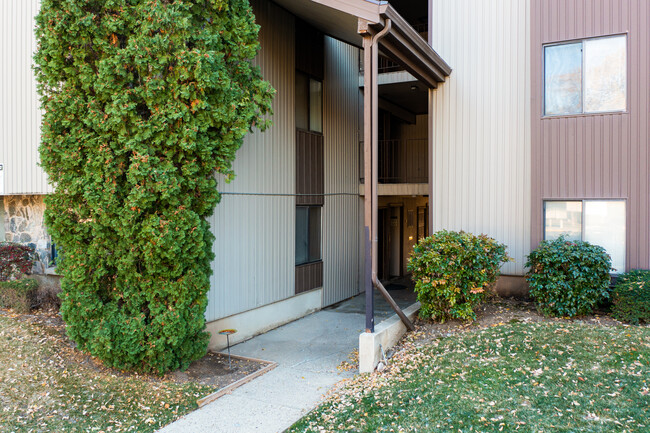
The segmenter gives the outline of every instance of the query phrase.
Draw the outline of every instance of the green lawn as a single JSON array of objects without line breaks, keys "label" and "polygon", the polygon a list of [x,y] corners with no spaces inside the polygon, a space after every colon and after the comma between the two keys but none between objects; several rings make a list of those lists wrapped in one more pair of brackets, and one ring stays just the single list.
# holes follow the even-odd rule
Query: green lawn
[{"label": "green lawn", "polygon": [[571,322],[548,323],[513,323],[450,336],[423,347],[411,346],[391,360],[390,371],[357,377],[331,397],[319,408],[293,426],[291,432],[311,431],[316,432],[511,432],[650,432],[650,328],[593,326]]},{"label": "green lawn", "polygon": [[130,374],[126,375],[99,366],[72,349],[65,339],[54,328],[22,321],[15,317],[0,315],[0,432],[118,432],[125,431],[152,432],[196,408],[196,399],[213,391],[210,387],[198,386],[191,384],[179,385],[167,380]]}]

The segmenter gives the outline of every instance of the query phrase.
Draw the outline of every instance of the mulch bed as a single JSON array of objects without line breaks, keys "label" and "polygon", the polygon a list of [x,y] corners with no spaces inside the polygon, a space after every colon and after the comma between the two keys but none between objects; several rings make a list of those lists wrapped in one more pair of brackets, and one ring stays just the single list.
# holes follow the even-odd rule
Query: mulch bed
[{"label": "mulch bed", "polygon": [[221,389],[257,372],[269,364],[250,359],[244,359],[233,356],[231,358],[231,364],[230,368],[227,354],[209,352],[205,357],[192,363],[188,369],[184,371],[177,371],[170,373],[170,377],[177,383],[193,382],[205,385],[213,386],[217,389]]}]

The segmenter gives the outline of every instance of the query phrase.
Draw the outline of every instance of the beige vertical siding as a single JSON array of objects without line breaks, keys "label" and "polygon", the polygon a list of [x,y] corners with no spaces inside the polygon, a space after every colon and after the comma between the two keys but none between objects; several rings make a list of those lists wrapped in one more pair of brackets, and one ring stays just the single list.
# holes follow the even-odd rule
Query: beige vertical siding
[{"label": "beige vertical siding", "polygon": [[[359,183],[358,118],[358,64],[359,54],[358,49],[326,36],[325,45],[324,117],[325,146],[324,151],[324,171],[325,193],[344,193],[358,194]],[[354,195],[325,196],[322,231],[324,275],[323,306],[329,305],[359,293],[359,260],[360,256],[359,239],[359,206],[360,198]]]},{"label": "beige vertical siding", "polygon": [[34,32],[34,17],[39,12],[40,0],[21,0],[19,1],[3,1],[0,19],[0,163],[4,165],[4,194],[42,194],[50,191],[45,174],[39,166],[38,148],[40,140],[40,114],[34,76],[32,69],[32,55],[36,47]]},{"label": "beige vertical siding", "polygon": [[504,274],[522,274],[526,255],[530,247],[530,67],[529,0],[429,0],[431,9],[429,30],[432,45],[454,70],[447,81],[431,93],[433,123],[432,130],[433,150],[430,156],[432,163],[431,210],[432,230],[449,229],[484,233],[506,244],[515,261],[501,267]]},{"label": "beige vertical siding", "polygon": [[[650,268],[650,154],[648,150],[650,115],[650,4],[647,0],[576,0],[550,1],[532,0],[532,156],[532,247],[536,246],[543,238],[543,200],[548,199],[574,199],[619,198],[627,201],[627,269]],[[543,44],[547,43],[622,33],[627,34],[628,89],[627,110],[622,113],[543,118]]]},{"label": "beige vertical siding", "polygon": [[[224,195],[210,221],[216,239],[213,248],[215,255],[206,319],[210,321],[254,308],[294,295],[295,249],[295,197],[247,195]],[[276,193],[293,194],[295,190],[294,58],[294,18],[289,14],[269,1],[258,0],[252,2],[258,22],[261,26],[260,39],[262,49],[257,59],[266,80],[270,81],[277,92],[273,105],[273,126],[263,133],[256,131],[248,136],[239,150],[233,167],[237,176],[229,185],[220,180],[218,187],[219,191],[249,193]]]},{"label": "beige vertical siding", "polygon": [[[294,296],[295,290],[295,196],[224,195],[210,220],[215,237],[213,271],[206,319],[211,321]],[[229,185],[220,180],[218,188],[221,192],[295,194],[295,163],[294,82],[295,73],[294,52],[294,17],[270,2],[259,0],[252,2],[258,22],[261,26],[260,39],[262,49],[257,60],[264,76],[277,91],[273,106],[273,126],[264,133],[254,132],[246,138],[233,166],[237,176]],[[324,116],[324,194],[345,192],[358,195],[358,52],[356,48],[327,37],[325,43]],[[322,217],[323,279],[323,305],[328,305],[359,293],[359,196],[325,196]]]}]

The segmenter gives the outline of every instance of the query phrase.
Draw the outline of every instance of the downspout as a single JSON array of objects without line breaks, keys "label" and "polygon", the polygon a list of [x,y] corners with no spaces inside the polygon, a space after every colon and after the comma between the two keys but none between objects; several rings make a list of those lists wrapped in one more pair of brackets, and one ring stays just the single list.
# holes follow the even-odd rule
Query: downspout
[{"label": "downspout", "polygon": [[[368,246],[370,246],[371,253],[370,280],[397,314],[408,329],[412,331],[415,329],[413,325],[377,278],[378,258],[378,98],[378,42],[390,31],[392,24],[391,19],[386,19],[386,23],[383,29],[373,36],[368,33],[364,34],[363,42],[364,48],[364,104],[371,109],[364,109],[364,178],[364,203],[366,235],[371,234],[371,239],[366,242],[366,279],[368,271]],[[366,282],[366,332],[374,332],[374,308],[372,294],[372,288]]]},{"label": "downspout", "polygon": [[406,327],[411,331],[415,330],[414,326],[381,283],[377,277],[378,259],[378,101],[378,41],[386,35],[390,30],[393,22],[387,17],[385,27],[373,37],[372,64],[372,88],[371,92],[372,100],[372,115],[373,119],[372,128],[372,233],[372,282],[374,287],[376,287],[385,299],[392,307]]}]

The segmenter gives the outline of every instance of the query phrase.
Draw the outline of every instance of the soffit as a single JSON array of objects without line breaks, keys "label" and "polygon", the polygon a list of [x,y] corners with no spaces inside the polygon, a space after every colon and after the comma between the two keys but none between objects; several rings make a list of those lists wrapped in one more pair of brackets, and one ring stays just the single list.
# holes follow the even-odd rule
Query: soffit
[{"label": "soffit", "polygon": [[362,47],[362,38],[357,31],[358,18],[360,18],[373,22],[380,22],[380,6],[386,3],[363,0],[275,0],[275,2],[303,20],[322,31],[328,35],[358,47]]},{"label": "soffit", "polygon": [[390,18],[391,30],[380,42],[380,48],[383,53],[401,65],[429,88],[435,88],[451,73],[451,69],[424,39],[386,1],[362,0],[274,0],[279,4],[297,16],[329,35],[358,47],[362,46],[362,38],[359,33],[365,26],[365,32],[379,32]]}]

